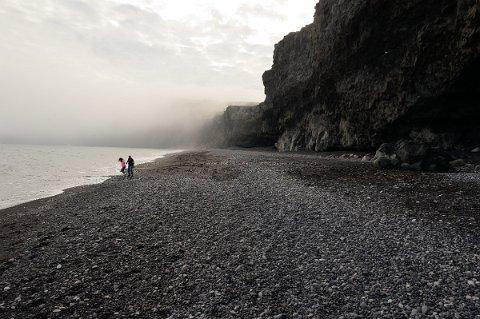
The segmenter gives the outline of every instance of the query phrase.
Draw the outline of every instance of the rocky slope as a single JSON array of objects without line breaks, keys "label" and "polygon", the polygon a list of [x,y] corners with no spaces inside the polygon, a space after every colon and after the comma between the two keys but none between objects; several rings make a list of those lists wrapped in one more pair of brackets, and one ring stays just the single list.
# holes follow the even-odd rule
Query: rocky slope
[{"label": "rocky slope", "polygon": [[479,37],[480,15],[478,2],[467,0],[385,0],[351,1],[321,0],[317,5],[313,23],[298,32],[287,35],[275,48],[273,67],[262,76],[267,98],[259,110],[262,114],[261,119],[257,116],[258,125],[254,125],[254,135],[259,136],[263,134],[274,137],[278,150],[285,151],[305,149],[319,151],[338,149],[371,150],[383,143],[405,139],[447,149],[457,144],[475,144],[479,142],[480,94],[477,78],[480,70]]}]

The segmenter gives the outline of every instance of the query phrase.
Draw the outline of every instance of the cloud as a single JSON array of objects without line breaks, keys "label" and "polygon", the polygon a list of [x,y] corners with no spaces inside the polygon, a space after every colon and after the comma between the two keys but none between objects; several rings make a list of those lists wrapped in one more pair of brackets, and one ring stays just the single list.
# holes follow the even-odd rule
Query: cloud
[{"label": "cloud", "polygon": [[283,14],[271,9],[272,7],[270,3],[270,5],[260,4],[243,4],[238,10],[238,14],[241,16],[251,16],[255,18],[265,18],[277,20],[288,20],[288,14]]},{"label": "cloud", "polygon": [[[161,125],[167,119],[171,119],[180,101],[208,100],[219,106],[232,101],[263,101],[263,87],[260,74],[271,65],[274,43],[282,38],[284,34],[310,22],[316,0],[305,0],[304,7],[294,0],[282,1],[267,1],[261,4],[251,0],[233,2],[214,0],[145,1],[141,0],[43,0],[29,1],[1,0],[0,5],[0,84],[2,88],[0,95],[2,116],[0,120],[0,136],[17,132],[20,123],[25,134],[58,134],[68,128],[73,134],[100,132],[124,123],[123,113],[136,109],[136,123],[122,125]],[[303,12],[307,17],[300,22],[297,16]]]}]

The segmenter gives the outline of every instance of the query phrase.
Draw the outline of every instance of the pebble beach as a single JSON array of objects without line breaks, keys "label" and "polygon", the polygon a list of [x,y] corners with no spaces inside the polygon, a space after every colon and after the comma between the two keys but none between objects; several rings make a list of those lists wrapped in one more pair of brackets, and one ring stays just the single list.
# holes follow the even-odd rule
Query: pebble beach
[{"label": "pebble beach", "polygon": [[280,153],[264,150],[201,150],[169,155],[159,160],[138,166],[134,179],[111,178],[101,184],[73,188],[60,195],[24,204],[0,211],[0,318],[358,318],[480,318],[480,173],[431,173],[376,169],[372,164],[356,160],[324,158],[315,154]]}]

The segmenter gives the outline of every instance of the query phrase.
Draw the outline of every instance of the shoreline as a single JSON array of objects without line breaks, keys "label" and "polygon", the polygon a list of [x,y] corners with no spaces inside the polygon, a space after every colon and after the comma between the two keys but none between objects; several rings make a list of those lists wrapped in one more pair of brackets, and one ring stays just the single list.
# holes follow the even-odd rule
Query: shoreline
[{"label": "shoreline", "polygon": [[[390,316],[404,312],[407,316],[418,309],[468,318],[480,310],[477,281],[480,277],[476,256],[480,256],[480,240],[477,235],[480,224],[478,175],[446,174],[380,170],[359,161],[337,160],[310,155],[245,150],[198,150],[172,154],[141,166],[133,180],[112,177],[103,183],[73,188],[60,195],[30,203],[9,214],[0,214],[0,317],[45,318],[109,317],[208,318],[297,318],[314,317],[325,318],[352,317],[352,313],[367,317],[380,311]],[[447,307],[439,306],[440,301],[453,296],[455,303]]]},{"label": "shoreline", "polygon": [[[31,227],[24,228],[25,224],[24,220],[32,220],[40,222],[40,217],[35,214],[35,211],[51,206],[57,201],[61,201],[66,199],[71,196],[76,196],[76,195],[89,190],[94,190],[94,187],[101,187],[103,184],[115,179],[123,180],[123,175],[112,175],[100,183],[86,184],[70,187],[63,190],[58,194],[32,200],[9,207],[0,209],[0,241],[4,246],[8,246],[10,242],[16,242],[23,239],[27,236],[29,231],[37,227]],[[190,151],[186,150],[169,153],[144,163],[136,165],[136,171],[141,170],[156,162],[174,155]],[[0,262],[10,259],[10,256],[0,249]],[[17,219],[17,223],[10,223],[9,219]],[[42,213],[42,217],[50,217]],[[33,224],[28,221],[25,222],[28,224]],[[8,227],[3,226],[6,224]]]},{"label": "shoreline", "polygon": [[[0,216],[4,211],[24,205],[31,206],[30,202],[35,202],[54,197],[61,195],[67,191],[74,188],[93,185],[101,184],[111,178],[114,178],[122,175],[118,175],[118,171],[117,174],[113,175],[99,176],[94,176],[100,181],[94,182],[81,183],[80,185],[68,186],[66,188],[59,190],[53,190],[52,194],[30,199],[14,204],[10,206],[0,208]],[[145,164],[151,163],[163,158],[168,155],[187,151],[189,150],[172,150],[172,153],[167,153],[158,157],[153,158],[146,161],[143,161],[135,166],[137,168]],[[84,176],[84,178],[91,177],[93,176]]]},{"label": "shoreline", "polygon": [[[105,180],[100,182],[96,183],[83,184],[66,188],[62,190],[58,191],[58,194],[50,195],[43,197],[30,200],[7,207],[3,208],[0,208],[0,217],[5,214],[11,214],[10,210],[11,211],[20,211],[26,209],[34,209],[42,205],[44,201],[63,195],[68,192],[74,192],[78,188],[88,187],[89,186],[100,185],[106,182],[111,179],[115,178],[122,177],[122,175],[115,175],[105,176]],[[140,164],[135,165],[135,169],[141,168],[144,166],[166,158],[166,157],[185,152],[189,152],[192,150],[179,150],[179,151],[166,154],[148,161]]]}]

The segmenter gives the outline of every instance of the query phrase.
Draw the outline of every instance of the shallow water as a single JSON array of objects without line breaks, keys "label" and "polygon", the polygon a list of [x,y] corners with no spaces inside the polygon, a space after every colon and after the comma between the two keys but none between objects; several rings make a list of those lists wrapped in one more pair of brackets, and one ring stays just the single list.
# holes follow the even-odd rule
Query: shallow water
[{"label": "shallow water", "polygon": [[52,196],[60,193],[64,190],[71,187],[102,182],[111,176],[119,174],[120,165],[118,161],[119,156],[127,159],[130,154],[138,165],[164,156],[168,153],[178,152],[179,150],[98,147],[60,146],[16,145],[0,144],[1,163],[0,168],[0,209],[5,208],[36,199]]}]

